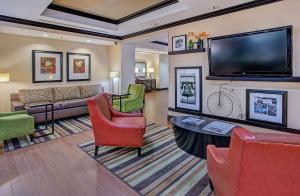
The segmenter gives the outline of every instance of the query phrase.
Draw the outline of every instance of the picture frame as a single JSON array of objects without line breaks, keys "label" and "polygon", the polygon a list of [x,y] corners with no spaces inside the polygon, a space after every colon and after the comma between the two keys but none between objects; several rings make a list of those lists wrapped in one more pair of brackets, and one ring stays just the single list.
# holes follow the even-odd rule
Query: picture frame
[{"label": "picture frame", "polygon": [[197,66],[193,67],[176,67],[175,70],[175,109],[179,111],[181,110],[186,111],[192,111],[201,114],[202,112],[202,67],[200,66]]},{"label": "picture frame", "polygon": [[50,51],[36,50],[32,50],[32,82],[35,83],[59,82],[63,82],[63,54],[62,52]]},{"label": "picture frame", "polygon": [[248,120],[262,123],[287,127],[287,98],[288,94],[287,91],[264,90],[246,89],[246,120]]},{"label": "picture frame", "polygon": [[91,56],[90,54],[78,53],[74,53],[68,52],[67,55],[67,81],[90,81],[91,79]]},{"label": "picture frame", "polygon": [[185,35],[179,35],[181,36],[176,36],[172,37],[172,51],[182,51],[187,50],[187,36]]},{"label": "picture frame", "polygon": [[135,65],[135,76],[138,77],[145,77],[147,76],[146,72],[147,74],[147,66],[146,62],[136,62]]}]

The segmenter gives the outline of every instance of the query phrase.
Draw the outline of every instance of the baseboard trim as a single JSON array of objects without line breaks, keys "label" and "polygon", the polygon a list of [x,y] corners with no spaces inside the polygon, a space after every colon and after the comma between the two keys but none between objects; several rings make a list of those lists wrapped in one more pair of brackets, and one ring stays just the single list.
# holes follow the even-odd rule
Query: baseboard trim
[{"label": "baseboard trim", "polygon": [[168,90],[168,88],[156,88],[155,90],[159,91],[164,90]]},{"label": "baseboard trim", "polygon": [[[275,130],[283,132],[291,133],[296,134],[300,134],[300,130],[292,128],[285,127],[274,125],[256,122],[252,121],[236,119],[232,118],[218,116],[207,114],[189,111],[185,110],[181,110],[170,107],[169,106],[168,111],[176,112],[193,115],[206,117],[208,118],[212,118],[220,120],[227,121],[235,123],[243,124],[253,126],[269,129]],[[172,115],[168,115],[168,120],[173,117]]]}]

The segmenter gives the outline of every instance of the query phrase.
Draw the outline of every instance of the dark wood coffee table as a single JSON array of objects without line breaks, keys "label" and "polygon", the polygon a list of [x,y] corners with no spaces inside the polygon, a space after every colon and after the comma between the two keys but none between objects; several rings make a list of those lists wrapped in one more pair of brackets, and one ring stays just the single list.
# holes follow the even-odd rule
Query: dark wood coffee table
[{"label": "dark wood coffee table", "polygon": [[182,123],[182,121],[190,116],[182,116],[178,117],[174,117],[170,120],[173,126],[173,130],[176,142],[179,148],[193,155],[201,158],[206,159],[207,157],[206,149],[207,145],[212,144],[218,147],[229,147],[230,143],[231,134],[232,130],[225,135],[216,134],[214,133],[203,130],[204,127],[210,123],[216,121],[220,121],[214,119],[202,117],[193,117],[205,120],[206,121],[199,125],[193,125]]}]

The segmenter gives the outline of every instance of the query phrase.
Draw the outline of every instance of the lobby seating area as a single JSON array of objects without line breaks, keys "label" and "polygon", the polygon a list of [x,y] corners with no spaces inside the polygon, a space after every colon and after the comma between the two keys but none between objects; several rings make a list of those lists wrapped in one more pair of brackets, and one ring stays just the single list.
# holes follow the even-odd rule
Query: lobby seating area
[{"label": "lobby seating area", "polygon": [[76,0],[11,0],[1,2],[0,13],[0,196],[154,196],[300,196],[300,46],[299,0],[220,0],[216,1],[194,0],[102,0],[92,1]]}]

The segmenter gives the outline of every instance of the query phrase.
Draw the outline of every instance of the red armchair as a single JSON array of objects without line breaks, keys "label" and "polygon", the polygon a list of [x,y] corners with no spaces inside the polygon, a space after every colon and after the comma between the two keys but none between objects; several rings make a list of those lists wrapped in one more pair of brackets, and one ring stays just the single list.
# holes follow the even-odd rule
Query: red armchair
[{"label": "red armchair", "polygon": [[143,136],[145,132],[146,120],[141,113],[122,113],[117,111],[113,109],[111,105],[107,94],[104,93],[92,98],[87,101],[94,134],[95,138],[95,156],[97,155],[99,146],[101,145],[110,146],[133,147],[138,147],[138,156],[142,155],[141,154],[141,147],[143,144]]},{"label": "red armchair", "polygon": [[293,196],[300,195],[300,135],[253,133],[241,128],[238,128],[234,130],[231,140],[230,148],[217,148],[211,144],[207,148],[207,163],[208,171],[216,196],[266,196],[281,196],[286,195]]}]

